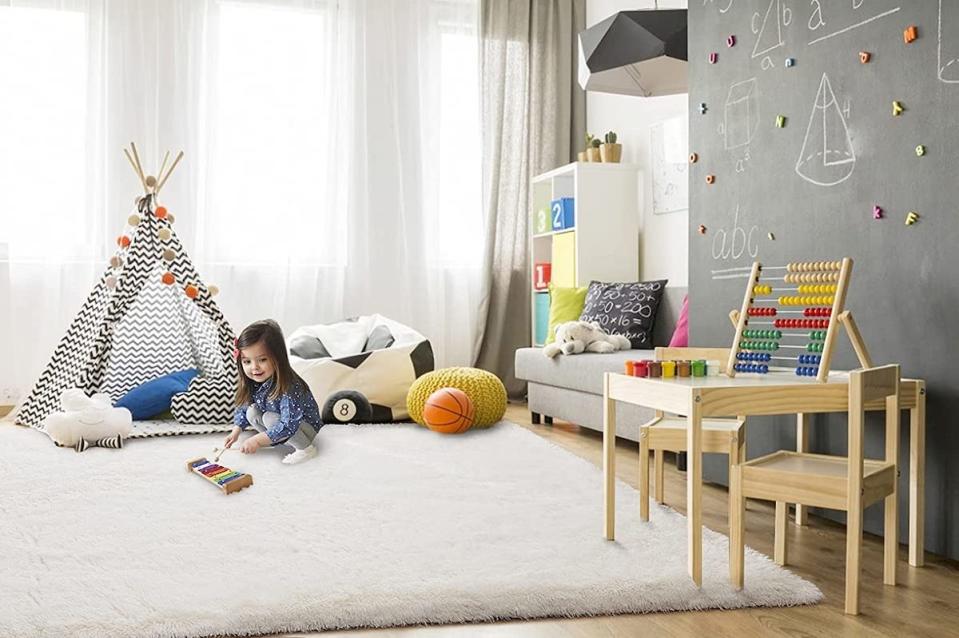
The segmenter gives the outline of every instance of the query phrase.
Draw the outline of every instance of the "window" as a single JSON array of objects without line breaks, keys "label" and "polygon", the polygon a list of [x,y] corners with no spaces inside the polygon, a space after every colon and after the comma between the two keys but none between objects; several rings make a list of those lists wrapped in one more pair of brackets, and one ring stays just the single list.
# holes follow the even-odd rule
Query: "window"
[{"label": "window", "polygon": [[448,26],[441,34],[440,45],[439,176],[438,219],[437,258],[446,265],[478,265],[482,261],[483,242],[472,238],[480,238],[484,236],[481,188],[481,159],[478,79],[479,67],[476,37],[471,25],[467,27]]},{"label": "window", "polygon": [[333,201],[334,195],[328,177],[335,152],[328,50],[330,17],[326,10],[268,6],[242,3],[221,4],[214,81],[216,85],[210,120],[214,129],[209,208],[216,232],[222,237],[214,243],[217,259],[238,263],[300,262],[305,264],[342,265],[345,261],[345,224]]},{"label": "window", "polygon": [[80,12],[41,9],[0,7],[0,180],[0,247],[0,254],[13,259],[36,259],[90,257],[98,243],[91,242],[93,224],[85,213],[87,199],[86,116],[87,92],[85,16]]}]

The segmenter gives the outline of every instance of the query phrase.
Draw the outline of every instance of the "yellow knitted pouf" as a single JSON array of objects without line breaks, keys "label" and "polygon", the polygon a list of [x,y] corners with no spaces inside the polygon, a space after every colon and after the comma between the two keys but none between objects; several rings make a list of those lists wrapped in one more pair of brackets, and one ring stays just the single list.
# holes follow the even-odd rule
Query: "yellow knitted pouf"
[{"label": "yellow knitted pouf", "polygon": [[452,367],[433,371],[425,374],[414,381],[407,395],[407,407],[410,417],[418,424],[425,425],[423,418],[423,408],[430,395],[438,389],[446,387],[456,388],[464,392],[472,401],[475,411],[474,427],[489,427],[502,419],[505,413],[507,398],[505,387],[498,377],[488,371],[466,367]]}]

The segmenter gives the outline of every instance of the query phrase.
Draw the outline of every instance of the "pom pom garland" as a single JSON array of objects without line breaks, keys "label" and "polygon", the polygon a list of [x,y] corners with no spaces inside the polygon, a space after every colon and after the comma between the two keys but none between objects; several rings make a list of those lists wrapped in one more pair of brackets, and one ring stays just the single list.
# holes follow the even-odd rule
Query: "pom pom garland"
[{"label": "pom pom garland", "polygon": [[188,298],[193,299],[197,297],[199,291],[197,287],[192,284],[188,284],[185,288],[185,293]]},{"label": "pom pom garland", "polygon": [[133,226],[137,226],[141,220],[138,214],[131,214],[127,220],[128,225]]},{"label": "pom pom garland", "polygon": [[168,213],[167,209],[162,206],[158,206],[155,212],[155,216],[159,219],[163,219],[167,217]]},{"label": "pom pom garland", "polygon": [[167,285],[171,285],[175,283],[175,277],[173,273],[168,271],[163,274],[161,278],[161,282]]}]

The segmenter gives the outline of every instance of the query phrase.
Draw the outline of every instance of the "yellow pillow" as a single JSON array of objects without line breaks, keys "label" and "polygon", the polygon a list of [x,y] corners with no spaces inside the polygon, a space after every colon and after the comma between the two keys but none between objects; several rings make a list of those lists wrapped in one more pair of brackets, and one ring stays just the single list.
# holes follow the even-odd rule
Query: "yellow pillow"
[{"label": "yellow pillow", "polygon": [[549,288],[550,299],[548,332],[544,345],[552,343],[555,339],[555,327],[565,322],[579,320],[584,307],[588,287],[572,288],[557,287],[550,283]]}]

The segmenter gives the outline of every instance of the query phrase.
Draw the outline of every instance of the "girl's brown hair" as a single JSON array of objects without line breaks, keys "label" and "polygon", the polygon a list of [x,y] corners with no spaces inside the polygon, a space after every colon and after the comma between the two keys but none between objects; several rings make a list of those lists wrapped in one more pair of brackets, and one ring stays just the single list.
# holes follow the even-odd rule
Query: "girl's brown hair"
[{"label": "girl's brown hair", "polygon": [[236,347],[236,365],[238,376],[238,382],[235,400],[238,406],[252,403],[255,382],[243,372],[241,350],[262,341],[270,355],[274,367],[273,388],[269,398],[276,401],[296,383],[306,388],[305,382],[295,373],[290,364],[283,333],[277,322],[269,319],[255,322],[246,327],[237,338]]}]

